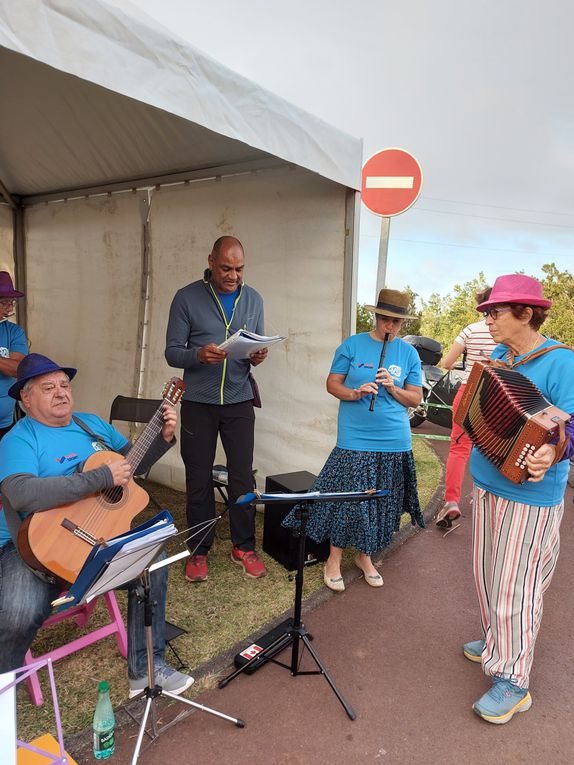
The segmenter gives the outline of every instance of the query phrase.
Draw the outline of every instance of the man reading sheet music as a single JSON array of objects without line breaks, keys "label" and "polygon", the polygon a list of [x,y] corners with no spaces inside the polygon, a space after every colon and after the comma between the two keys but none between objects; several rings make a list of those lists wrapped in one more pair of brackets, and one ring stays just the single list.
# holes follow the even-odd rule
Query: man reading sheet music
[{"label": "man reading sheet music", "polygon": [[203,278],[177,291],[171,306],[167,331],[165,356],[169,365],[184,370],[185,392],[182,403],[181,451],[186,473],[188,527],[202,529],[188,540],[191,555],[186,564],[185,576],[191,583],[207,580],[207,558],[214,536],[214,527],[206,529],[204,524],[215,517],[215,504],[212,483],[212,471],[219,434],[226,455],[229,480],[230,521],[232,544],[231,559],[242,566],[247,576],[260,577],[267,573],[255,550],[255,509],[233,507],[234,500],[253,489],[252,469],[255,419],[253,405],[254,393],[250,380],[250,366],[260,364],[267,357],[267,347],[251,353],[249,358],[231,358],[219,345],[241,328],[264,335],[263,300],[256,291],[243,283],[244,253],[242,245],[235,237],[223,236],[214,243]]},{"label": "man reading sheet music", "polygon": [[[0,516],[0,673],[23,666],[24,657],[38,630],[50,613],[51,603],[59,594],[61,588],[38,577],[25,565],[14,544],[20,520],[31,512],[38,512],[76,501],[92,493],[115,487],[126,486],[132,474],[132,468],[126,459],[109,462],[95,469],[78,472],[85,460],[97,450],[110,450],[125,455],[131,448],[126,438],[113,427],[94,414],[74,413],[71,381],[77,370],[61,366],[41,354],[30,354],[19,364],[16,381],[8,393],[23,404],[26,414],[0,442],[0,489],[6,505]],[[167,568],[161,568],[151,576],[152,599],[156,604],[153,625],[153,644],[157,684],[174,693],[181,693],[193,683],[193,678],[166,665],[164,657],[164,641]],[[130,699],[147,686],[147,665],[143,610],[133,582],[128,585],[128,670]],[[164,422],[161,430],[137,469],[144,472],[175,443],[176,411],[166,403],[163,415]]]}]

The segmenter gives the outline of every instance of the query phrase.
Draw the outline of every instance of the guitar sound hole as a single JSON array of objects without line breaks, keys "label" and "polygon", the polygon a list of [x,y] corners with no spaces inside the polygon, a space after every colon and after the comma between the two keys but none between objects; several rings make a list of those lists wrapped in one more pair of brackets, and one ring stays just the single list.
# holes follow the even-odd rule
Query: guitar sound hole
[{"label": "guitar sound hole", "polygon": [[112,487],[102,492],[102,497],[110,504],[117,504],[122,500],[124,491],[122,487]]}]

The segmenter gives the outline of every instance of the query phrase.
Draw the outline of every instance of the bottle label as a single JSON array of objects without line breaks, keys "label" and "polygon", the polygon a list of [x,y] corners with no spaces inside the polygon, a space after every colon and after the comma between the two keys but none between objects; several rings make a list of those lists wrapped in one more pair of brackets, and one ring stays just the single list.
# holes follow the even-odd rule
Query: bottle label
[{"label": "bottle label", "polygon": [[99,732],[95,731],[93,732],[94,738],[94,751],[106,751],[113,748],[115,743],[114,738],[115,738],[113,729],[105,732]]}]

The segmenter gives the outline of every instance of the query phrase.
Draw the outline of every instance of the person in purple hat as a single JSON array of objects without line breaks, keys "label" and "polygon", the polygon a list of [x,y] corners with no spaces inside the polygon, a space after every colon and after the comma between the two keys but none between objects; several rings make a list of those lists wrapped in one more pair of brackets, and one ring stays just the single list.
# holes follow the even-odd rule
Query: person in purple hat
[{"label": "person in purple hat", "polygon": [[0,271],[0,441],[12,426],[14,418],[15,401],[8,394],[8,390],[15,381],[17,366],[28,352],[27,340],[23,329],[18,325],[8,320],[14,313],[14,306],[17,299],[24,297],[24,293],[15,290],[9,273],[5,271]]},{"label": "person in purple hat", "polygon": [[[481,663],[484,672],[491,681],[491,687],[472,707],[479,716],[491,723],[504,724],[516,713],[528,710],[532,702],[529,683],[535,644],[543,611],[543,596],[551,581],[559,553],[560,531],[570,458],[574,453],[572,419],[566,427],[568,438],[565,451],[559,453],[555,444],[546,444],[525,459],[531,477],[522,484],[511,483],[476,447],[472,450],[470,468],[474,483],[473,510],[473,568],[484,637],[464,644],[463,653],[468,660]],[[526,275],[512,274],[498,277],[487,300],[478,305],[496,345],[490,358],[505,363],[531,380],[551,404],[568,413],[574,413],[574,350],[540,333],[552,302],[544,297],[541,283]]]},{"label": "person in purple hat", "polygon": [[[103,490],[126,485],[133,472],[145,471],[175,444],[176,410],[166,403],[161,430],[134,471],[126,459],[112,461],[97,468],[80,472],[81,466],[90,455],[99,450],[115,451],[125,456],[131,447],[126,438],[111,425],[94,414],[75,412],[71,384],[77,370],[59,365],[45,356],[33,352],[22,360],[17,371],[17,379],[9,390],[9,395],[23,404],[26,414],[0,442],[0,485],[4,506],[0,516],[0,673],[11,671],[23,665],[25,655],[39,628],[50,614],[52,601],[59,595],[60,587],[38,576],[23,563],[15,542],[21,520],[28,514],[64,505]],[[152,639],[156,672],[155,681],[165,690],[179,695],[193,683],[193,678],[170,667],[165,661],[165,615],[167,580],[167,569],[163,568],[151,574],[151,596],[156,605]],[[143,605],[136,591],[136,583],[128,584],[128,660],[129,698],[139,695],[147,685],[147,658]]]}]

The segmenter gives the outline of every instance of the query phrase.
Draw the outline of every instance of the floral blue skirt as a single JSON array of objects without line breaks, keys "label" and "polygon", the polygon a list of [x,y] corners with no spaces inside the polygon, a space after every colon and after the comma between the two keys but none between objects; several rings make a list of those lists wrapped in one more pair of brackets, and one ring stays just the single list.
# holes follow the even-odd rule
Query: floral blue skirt
[{"label": "floral blue skirt", "polygon": [[[369,489],[389,489],[390,493],[379,500],[359,502],[317,503],[312,506],[307,529],[309,537],[318,543],[328,538],[333,546],[344,548],[352,546],[370,556],[386,547],[400,526],[401,515],[409,513],[413,525],[425,526],[417,494],[415,463],[412,452],[370,452],[346,450],[335,446],[311,489],[317,491],[363,491]],[[295,517],[297,506],[284,519],[282,525],[288,528],[299,528],[299,520]]]}]

